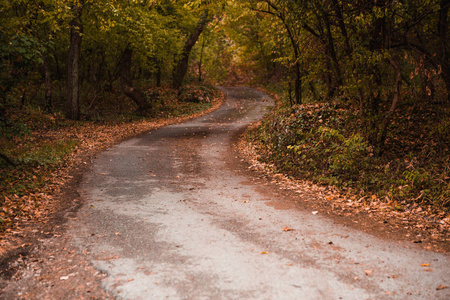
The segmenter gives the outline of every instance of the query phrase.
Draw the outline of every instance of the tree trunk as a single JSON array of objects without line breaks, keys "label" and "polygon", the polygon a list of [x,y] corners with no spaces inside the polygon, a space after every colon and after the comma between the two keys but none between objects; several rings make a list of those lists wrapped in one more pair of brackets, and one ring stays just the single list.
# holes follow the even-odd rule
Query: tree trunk
[{"label": "tree trunk", "polygon": [[161,66],[161,62],[158,61],[157,63],[156,78],[156,85],[157,87],[161,87],[161,81],[162,73]]},{"label": "tree trunk", "polygon": [[52,98],[52,84],[49,65],[48,58],[46,54],[42,52],[42,64],[44,73],[45,81],[45,109],[47,112],[51,112],[53,107]]},{"label": "tree trunk", "polygon": [[380,156],[382,155],[385,142],[387,135],[387,130],[393,115],[400,101],[401,97],[401,89],[402,79],[401,68],[395,59],[391,58],[388,60],[395,71],[395,86],[393,99],[390,108],[382,122],[380,132],[376,150],[375,148],[375,155]]},{"label": "tree trunk", "polygon": [[441,45],[442,53],[443,51],[442,58],[442,71],[441,76],[445,83],[447,92],[447,102],[450,103],[450,65],[449,61],[450,53],[450,49],[449,40],[447,36],[448,28],[449,27],[448,20],[448,15],[450,7],[450,0],[441,0],[439,12],[438,25],[437,23],[438,30],[438,34]]},{"label": "tree trunk", "polygon": [[332,62],[333,69],[337,80],[337,84],[336,88],[342,87],[343,83],[343,78],[337,55],[331,30],[331,26],[328,14],[324,12],[323,13],[323,19],[325,22],[326,27],[327,43],[328,52],[331,58]]},{"label": "tree trunk", "polygon": [[181,56],[174,71],[173,82],[173,88],[178,89],[182,86],[184,78],[188,70],[189,56],[192,49],[195,45],[200,35],[203,31],[208,22],[208,10],[205,10],[203,14],[201,15],[200,20],[195,30],[186,42],[181,54]]},{"label": "tree trunk", "polygon": [[295,75],[296,73],[294,89],[295,99],[295,103],[298,104],[302,104],[302,86],[301,77],[300,64],[297,59],[297,61],[295,63]]},{"label": "tree trunk", "polygon": [[74,13],[74,18],[70,24],[70,44],[68,58],[68,73],[66,93],[67,113],[67,118],[74,120],[79,120],[80,116],[79,105],[79,64],[82,39],[82,32],[83,30],[81,21],[82,9],[82,5],[84,1],[80,1],[80,5],[74,5],[72,9]]},{"label": "tree trunk", "polygon": [[202,70],[203,58],[204,50],[206,42],[206,40],[204,36],[203,38],[201,50],[200,56],[198,69],[199,73],[199,77],[198,78],[199,82],[202,82],[203,78],[202,77]]},{"label": "tree trunk", "polygon": [[298,43],[297,43],[296,39],[292,30],[287,23],[285,17],[282,15],[278,15],[278,16],[282,21],[286,29],[293,48],[294,54],[295,64],[294,62],[295,81],[294,86],[295,100],[295,104],[302,104],[302,92],[301,71],[301,67],[299,61],[300,52]]},{"label": "tree trunk", "polygon": [[119,65],[120,79],[123,91],[124,94],[132,100],[138,105],[139,110],[143,111],[148,110],[150,106],[145,97],[143,93],[137,88],[133,87],[133,82],[131,72],[132,60],[133,50],[127,47],[122,55]]},{"label": "tree trunk", "polygon": [[344,20],[344,17],[342,11],[341,5],[338,0],[332,0],[333,5],[336,16],[341,33],[343,35],[344,39],[344,48],[346,52],[349,57],[352,55],[353,49],[351,48],[349,39],[348,34]]}]

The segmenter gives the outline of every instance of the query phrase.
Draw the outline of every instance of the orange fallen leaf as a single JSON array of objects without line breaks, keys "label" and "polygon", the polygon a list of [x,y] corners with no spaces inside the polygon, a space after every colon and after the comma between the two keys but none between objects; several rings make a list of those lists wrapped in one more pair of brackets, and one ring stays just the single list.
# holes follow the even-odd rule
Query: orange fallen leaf
[{"label": "orange fallen leaf", "polygon": [[431,265],[428,263],[424,263],[426,264],[421,264],[422,267],[427,267]]},{"label": "orange fallen leaf", "polygon": [[435,289],[438,290],[442,290],[448,288],[448,286],[445,286],[441,284],[442,285],[440,285]]},{"label": "orange fallen leaf", "polygon": [[367,276],[372,274],[372,270],[365,270],[365,273]]},{"label": "orange fallen leaf", "polygon": [[288,231],[293,231],[293,229],[288,227],[284,227],[283,230],[283,231],[287,232]]},{"label": "orange fallen leaf", "polygon": [[263,251],[262,250],[261,254],[269,254],[269,252]]}]

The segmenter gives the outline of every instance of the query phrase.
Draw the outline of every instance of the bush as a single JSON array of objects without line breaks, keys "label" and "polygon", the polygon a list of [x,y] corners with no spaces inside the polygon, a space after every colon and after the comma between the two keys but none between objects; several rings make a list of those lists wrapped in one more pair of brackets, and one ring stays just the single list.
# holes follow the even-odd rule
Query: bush
[{"label": "bush", "polygon": [[388,198],[398,203],[424,202],[446,210],[450,210],[450,158],[447,139],[441,138],[448,135],[448,120],[438,121],[422,109],[413,115],[404,114],[406,119],[395,124],[395,129],[389,132],[385,154],[381,157],[374,157],[372,148],[363,134],[359,124],[358,114],[350,109],[346,109],[335,104],[307,104],[299,106],[280,107],[258,127],[251,130],[247,135],[247,139],[255,145],[263,161],[275,166],[277,172],[283,172],[295,177],[325,184],[331,184],[341,187],[348,187],[363,194],[369,192],[377,195],[381,198]]}]

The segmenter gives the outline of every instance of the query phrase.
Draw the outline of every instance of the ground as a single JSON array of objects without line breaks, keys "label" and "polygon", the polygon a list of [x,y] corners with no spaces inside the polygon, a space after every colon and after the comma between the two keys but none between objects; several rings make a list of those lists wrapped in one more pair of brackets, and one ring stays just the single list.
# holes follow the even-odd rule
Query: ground
[{"label": "ground", "polygon": [[[76,211],[84,204],[78,194],[78,185],[91,159],[103,148],[99,147],[79,158],[78,162],[73,164],[66,181],[58,194],[52,198],[58,199],[59,206],[55,206],[51,219],[44,225],[31,224],[17,234],[13,231],[3,241],[15,246],[13,250],[2,254],[2,276],[1,285],[5,299],[12,295],[19,295],[24,299],[51,299],[69,297],[83,299],[106,299],[113,296],[107,295],[100,286],[100,281],[105,275],[97,270],[86,260],[82,249],[74,248],[71,238],[65,235],[68,229],[68,219],[76,222]],[[257,162],[257,158],[250,145],[245,144],[236,134],[233,142],[235,154],[241,156],[241,161],[231,168],[238,168],[249,175],[257,183],[262,186],[272,185],[284,194],[288,194],[297,200],[293,202],[278,201],[271,204],[280,209],[300,209],[314,214],[325,215],[340,224],[363,231],[375,236],[404,243],[410,243],[411,247],[419,247],[438,252],[449,253],[448,225],[437,224],[431,220],[426,220],[408,212],[399,212],[386,210],[381,203],[374,203],[369,207],[356,205],[359,199],[343,199],[335,189],[291,180],[282,175],[271,172],[271,168]],[[436,288],[446,288],[437,284]]]}]

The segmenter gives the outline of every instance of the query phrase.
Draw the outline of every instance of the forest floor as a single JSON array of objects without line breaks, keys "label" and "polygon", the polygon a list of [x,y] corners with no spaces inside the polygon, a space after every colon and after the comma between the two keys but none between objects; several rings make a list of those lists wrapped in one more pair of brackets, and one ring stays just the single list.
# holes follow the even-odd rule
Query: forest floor
[{"label": "forest floor", "polygon": [[[35,142],[45,142],[49,143],[73,141],[76,146],[70,148],[63,162],[47,170],[40,170],[40,166],[26,178],[22,178],[23,190],[5,196],[0,217],[9,222],[3,222],[3,229],[0,235],[0,288],[4,288],[7,282],[18,280],[28,272],[33,275],[26,279],[33,283],[35,275],[43,285],[48,277],[60,277],[60,291],[72,291],[72,295],[77,294],[80,298],[105,299],[109,298],[99,286],[104,274],[98,272],[72,247],[70,239],[64,239],[65,219],[73,217],[81,204],[76,188],[92,158],[101,151],[123,140],[150,130],[201,116],[218,108],[224,99],[221,97],[216,99],[209,108],[200,112],[192,112],[187,116],[154,118],[150,121],[143,120],[111,123],[105,122],[83,122],[76,125],[70,124],[34,130],[32,136]],[[272,165],[260,163],[258,154],[249,142],[241,139],[237,147],[240,154],[247,163],[249,171],[254,173],[256,179],[276,184],[280,190],[301,196],[302,208],[330,218],[349,227],[359,229],[379,237],[397,240],[435,252],[448,253],[450,249],[450,221],[441,219],[437,221],[429,217],[424,210],[422,214],[409,211],[393,210],[382,201],[362,199],[356,196],[344,195],[337,189],[330,186],[317,185],[306,181],[295,180],[277,172]],[[42,289],[42,285],[35,285],[36,289],[31,295],[40,295],[45,299],[45,293]],[[36,186],[31,185],[33,192],[27,192],[29,184],[37,181],[46,183]],[[77,274],[77,283],[66,280],[68,275]],[[55,255],[61,250],[67,253],[63,256]],[[5,215],[9,212],[14,217],[9,220]],[[51,122],[58,123],[57,117]],[[43,241],[53,241],[44,245]]]},{"label": "forest floor", "polygon": [[[450,212],[439,206],[434,206],[424,201],[418,201],[420,197],[399,203],[393,203],[378,195],[374,192],[362,192],[355,188],[344,188],[323,182],[311,181],[307,175],[310,170],[304,166],[301,175],[295,174],[296,161],[289,167],[284,168],[284,162],[275,163],[270,157],[275,151],[273,145],[262,145],[261,142],[264,138],[283,139],[282,134],[276,129],[272,132],[266,131],[258,136],[259,129],[266,130],[271,121],[289,124],[289,120],[272,116],[280,113],[275,109],[271,116],[252,126],[242,137],[238,145],[239,152],[249,164],[249,169],[257,173],[257,177],[264,178],[278,185],[281,190],[289,191],[302,195],[313,195],[312,200],[305,203],[307,209],[321,214],[325,214],[340,223],[344,223],[348,226],[371,233],[382,238],[389,238],[409,242],[426,250],[444,253],[450,253]],[[413,137],[404,136],[405,143],[410,146],[414,143],[409,138],[419,144],[430,142],[423,138],[426,134],[427,127],[417,126],[413,132]],[[316,105],[302,105],[312,115],[321,110],[316,107]],[[424,120],[434,120],[425,114],[419,116],[421,120],[416,123],[424,125]],[[266,91],[273,98],[281,104],[281,99],[277,94]],[[280,150],[287,161],[297,159]],[[316,126],[320,126],[326,121],[316,119]],[[441,156],[440,160],[445,161],[449,156]],[[324,154],[321,159],[325,161],[329,158]],[[378,176],[375,171],[371,176]],[[319,157],[323,152],[317,151]],[[386,177],[386,181],[392,179]],[[291,130],[296,130],[294,126]],[[317,137],[317,141],[321,140]]]},{"label": "forest floor", "polygon": [[[426,213],[421,215],[406,211],[393,210],[385,203],[376,199],[367,203],[364,199],[347,195],[335,187],[316,184],[305,180],[295,180],[284,174],[277,172],[275,166],[261,162],[257,150],[249,143],[242,138],[238,144],[238,150],[240,154],[249,164],[249,169],[255,173],[258,178],[264,179],[278,186],[280,190],[287,192],[303,195],[302,200],[303,209],[309,209],[311,213],[325,215],[339,223],[344,224],[349,227],[364,231],[384,239],[391,239],[410,243],[427,250],[442,253],[450,253],[450,222],[438,221],[428,218]],[[304,198],[309,196],[310,200]]]},{"label": "forest floor", "polygon": [[[6,230],[1,242],[3,249],[2,256],[0,288],[4,288],[8,282],[17,282],[17,286],[11,288],[16,292],[24,288],[23,299],[50,299],[48,291],[52,290],[52,297],[61,298],[73,298],[75,294],[77,299],[113,299],[100,288],[100,281],[106,276],[94,268],[72,244],[70,238],[65,237],[66,226],[64,220],[75,217],[78,209],[82,204],[76,188],[92,158],[102,150],[127,138],[158,127],[180,122],[199,116],[216,108],[222,103],[218,100],[211,108],[204,112],[188,117],[147,122],[143,122],[111,127],[98,125],[88,130],[75,132],[84,146],[79,148],[70,158],[66,166],[57,173],[54,191],[48,201],[37,213],[38,218],[33,221],[22,223],[22,226],[11,227]],[[304,181],[297,181],[275,172],[273,166],[258,162],[258,155],[249,143],[240,138],[236,148],[243,162],[244,168],[259,185],[273,185],[287,195],[298,197],[298,203],[282,204],[287,206],[278,209],[299,209],[330,218],[340,224],[363,231],[380,238],[397,241],[412,248],[420,247],[430,251],[445,253],[450,251],[448,224],[441,224],[406,211],[394,211],[381,202],[373,201],[368,204],[360,199],[353,198],[340,194],[337,189],[327,186],[320,186]],[[433,272],[432,268],[422,263],[424,272]],[[446,286],[436,285],[437,290],[449,288]]]},{"label": "forest floor", "polygon": [[[43,240],[62,235],[63,225],[68,215],[77,210],[81,205],[75,188],[81,179],[83,172],[97,154],[105,149],[126,139],[157,128],[186,121],[208,113],[218,108],[223,103],[223,96],[219,92],[211,103],[187,104],[183,110],[174,115],[168,114],[153,117],[149,119],[141,118],[123,121],[66,121],[63,117],[48,115],[38,112],[26,112],[32,132],[16,139],[14,146],[18,148],[12,153],[19,158],[22,151],[28,154],[33,151],[31,160],[41,160],[37,165],[24,159],[20,162],[25,166],[16,169],[4,167],[1,174],[2,179],[1,194],[5,198],[1,200],[0,221],[0,280],[8,280],[18,276],[16,270],[39,264],[40,258],[33,257],[32,253]],[[49,157],[53,152],[57,152],[54,157]],[[47,152],[45,156],[41,155],[43,151]],[[33,124],[33,117],[38,121]]]}]

